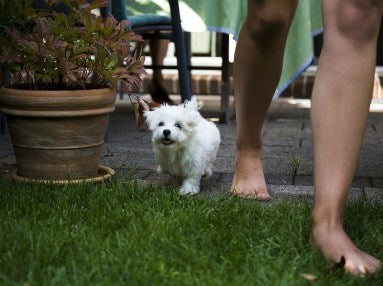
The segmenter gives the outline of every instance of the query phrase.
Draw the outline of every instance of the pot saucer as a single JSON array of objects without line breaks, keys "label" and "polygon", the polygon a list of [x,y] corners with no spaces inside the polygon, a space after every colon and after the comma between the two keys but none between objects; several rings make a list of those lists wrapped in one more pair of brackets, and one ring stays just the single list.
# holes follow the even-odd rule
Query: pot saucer
[{"label": "pot saucer", "polygon": [[27,178],[19,176],[17,167],[11,170],[10,174],[12,179],[18,182],[30,183],[34,184],[55,185],[69,185],[84,184],[88,184],[97,183],[109,180],[115,174],[114,170],[110,168],[105,166],[99,165],[98,174],[96,177],[85,178],[81,179],[65,180],[53,180],[35,179]]}]

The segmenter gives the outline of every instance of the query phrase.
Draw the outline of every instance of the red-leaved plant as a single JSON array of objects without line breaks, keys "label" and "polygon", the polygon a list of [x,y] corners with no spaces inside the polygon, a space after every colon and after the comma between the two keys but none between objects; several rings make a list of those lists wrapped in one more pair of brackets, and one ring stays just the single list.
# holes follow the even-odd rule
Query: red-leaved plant
[{"label": "red-leaved plant", "polygon": [[[26,0],[21,8],[24,14],[10,26],[3,28],[6,35],[0,39],[0,63],[8,66],[11,73],[11,85],[23,89],[54,90],[77,89],[90,89],[110,86],[115,88],[119,86],[124,92],[128,92],[128,87],[133,84],[138,85],[141,81],[141,76],[146,73],[144,67],[144,59],[139,48],[132,54],[132,43],[142,42],[142,37],[130,30],[128,21],[117,21],[113,16],[109,16],[105,19],[92,13],[92,9],[97,9],[107,6],[108,0],[94,0],[90,4],[85,0],[44,0],[52,9],[37,10],[31,7],[32,0]],[[136,103],[134,106],[137,111],[148,108],[149,104],[138,97],[134,97]],[[57,4],[65,5],[69,13],[58,12],[54,9]]]}]

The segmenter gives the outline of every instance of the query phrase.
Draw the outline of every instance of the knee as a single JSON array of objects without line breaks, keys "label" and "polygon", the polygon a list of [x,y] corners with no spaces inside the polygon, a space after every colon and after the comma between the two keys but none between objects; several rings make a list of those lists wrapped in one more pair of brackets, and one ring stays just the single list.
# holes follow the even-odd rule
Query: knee
[{"label": "knee", "polygon": [[287,9],[271,9],[268,7],[258,7],[251,10],[249,9],[247,17],[245,21],[245,28],[252,39],[261,43],[264,42],[272,42],[277,40],[283,37],[287,37],[288,32],[294,15],[294,11],[291,12]]},{"label": "knee", "polygon": [[[336,14],[336,27],[339,33],[346,38],[361,44],[371,41],[375,41],[379,30],[381,14],[380,0],[347,0],[338,2],[342,2],[341,8],[339,5],[337,16]],[[327,0],[332,1],[334,0]]]}]

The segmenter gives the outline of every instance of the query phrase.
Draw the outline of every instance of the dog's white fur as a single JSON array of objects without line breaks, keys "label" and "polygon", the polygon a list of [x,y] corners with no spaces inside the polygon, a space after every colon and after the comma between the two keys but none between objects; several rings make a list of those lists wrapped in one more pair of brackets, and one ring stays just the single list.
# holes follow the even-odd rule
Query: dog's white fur
[{"label": "dog's white fur", "polygon": [[220,142],[220,133],[215,124],[204,119],[198,111],[200,108],[194,96],[190,101],[176,106],[162,105],[158,108],[152,111],[146,111],[144,115],[149,128],[153,132],[152,141],[155,155],[159,163],[158,172],[162,171],[168,174],[182,182],[179,192],[181,195],[198,193],[200,189],[200,180],[203,175],[212,176],[212,165],[216,157]]}]

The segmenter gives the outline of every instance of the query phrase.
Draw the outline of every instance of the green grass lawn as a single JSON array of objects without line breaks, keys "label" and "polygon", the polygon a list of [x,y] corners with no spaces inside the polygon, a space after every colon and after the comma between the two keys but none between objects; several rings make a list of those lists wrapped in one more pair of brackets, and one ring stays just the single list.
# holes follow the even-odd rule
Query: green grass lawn
[{"label": "green grass lawn", "polygon": [[[21,184],[13,185],[4,180],[0,180],[0,285],[206,285],[383,285],[383,272],[364,279],[354,278],[326,263],[319,253],[309,245],[311,204],[285,201],[271,206],[230,197],[223,197],[216,200],[200,197],[179,197],[176,190],[169,189],[141,188],[134,184],[116,179],[109,183],[92,186],[62,187],[39,187]],[[383,208],[363,203],[352,203],[346,209],[346,227],[352,239],[363,249],[383,260]],[[317,276],[316,281],[309,281],[302,277],[302,272]]]}]

